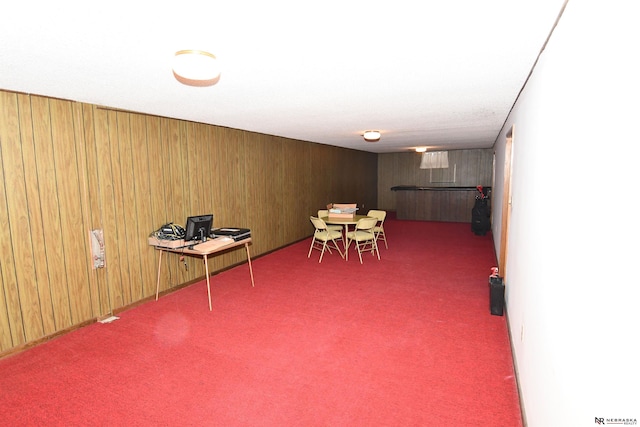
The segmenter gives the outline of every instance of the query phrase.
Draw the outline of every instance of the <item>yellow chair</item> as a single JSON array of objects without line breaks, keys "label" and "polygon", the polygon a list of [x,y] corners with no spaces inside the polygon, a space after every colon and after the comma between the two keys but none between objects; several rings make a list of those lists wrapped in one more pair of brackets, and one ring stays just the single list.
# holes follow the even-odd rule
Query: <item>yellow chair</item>
[{"label": "yellow chair", "polygon": [[373,255],[375,253],[380,261],[380,257],[376,241],[376,237],[374,229],[378,221],[376,217],[366,217],[361,219],[357,222],[354,230],[347,233],[347,242],[346,257],[348,260],[348,252],[351,242],[355,241],[361,265],[363,263],[362,258],[362,252],[370,251]]},{"label": "yellow chair", "polygon": [[326,223],[322,219],[311,216],[310,219],[315,228],[315,229],[308,255],[309,259],[311,253],[314,248],[321,251],[319,262],[320,263],[326,249],[330,254],[332,249],[337,250],[343,260],[345,258],[336,241],[342,240],[342,231],[329,230]]},{"label": "yellow chair", "polygon": [[[334,231],[338,231],[342,233],[343,228],[341,225],[325,224],[327,225],[327,229]],[[328,217],[330,211],[326,210],[318,210],[318,214],[317,217],[319,218]]]},{"label": "yellow chair", "polygon": [[388,248],[385,231],[383,226],[386,216],[386,211],[380,210],[369,210],[366,216],[377,218],[378,222],[374,228],[374,232],[376,237],[376,243],[378,239],[383,240],[385,244],[385,248],[389,249]]}]

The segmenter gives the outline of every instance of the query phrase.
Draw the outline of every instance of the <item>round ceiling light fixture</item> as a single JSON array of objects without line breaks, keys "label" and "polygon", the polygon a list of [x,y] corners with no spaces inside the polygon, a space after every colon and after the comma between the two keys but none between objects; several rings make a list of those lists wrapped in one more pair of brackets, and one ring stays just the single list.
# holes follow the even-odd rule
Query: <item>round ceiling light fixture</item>
[{"label": "round ceiling light fixture", "polygon": [[181,50],[175,53],[173,65],[173,73],[176,80],[185,85],[202,87],[207,86],[211,86],[217,83],[220,77],[220,70],[217,58],[212,54],[208,52],[200,50]]},{"label": "round ceiling light fixture", "polygon": [[427,151],[427,147],[419,147],[415,148],[415,150],[417,153],[423,153]]},{"label": "round ceiling light fixture", "polygon": [[371,130],[369,130],[364,132],[363,136],[365,141],[370,142],[376,142],[376,141],[380,140],[381,134],[379,131]]}]

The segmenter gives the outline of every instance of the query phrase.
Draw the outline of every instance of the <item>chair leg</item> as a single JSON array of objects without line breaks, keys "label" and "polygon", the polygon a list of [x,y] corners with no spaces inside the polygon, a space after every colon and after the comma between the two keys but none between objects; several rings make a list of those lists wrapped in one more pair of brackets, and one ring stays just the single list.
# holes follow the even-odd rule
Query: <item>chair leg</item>
[{"label": "chair leg", "polygon": [[375,252],[377,255],[378,260],[380,260],[380,256],[378,246],[376,241],[374,238],[373,243],[373,247],[375,250]]},{"label": "chair leg", "polygon": [[388,250],[388,247],[385,234],[384,229],[382,229],[379,231],[375,233],[376,243],[378,239],[383,240],[385,244],[385,246]]},{"label": "chair leg", "polygon": [[386,235],[384,229],[382,229],[379,234],[382,236],[383,237],[381,237],[385,244],[385,248],[389,249],[388,248],[388,243],[387,245]]},{"label": "chair leg", "polygon": [[339,253],[341,257],[342,258],[344,259],[345,257],[341,251],[337,243],[333,238],[332,241],[334,245],[334,249],[336,249]]},{"label": "chair leg", "polygon": [[364,251],[371,252],[372,256],[375,255],[377,256],[378,260],[380,260],[380,256],[378,246],[375,238],[372,239],[367,241],[362,242],[359,246],[359,254]]},{"label": "chair leg", "polygon": [[308,255],[308,258],[310,258],[310,255],[314,247],[315,241],[315,237],[313,237],[312,240]]},{"label": "chair leg", "polygon": [[321,263],[324,252],[327,245],[326,241],[325,241],[322,248],[321,254],[319,259],[319,263]]}]

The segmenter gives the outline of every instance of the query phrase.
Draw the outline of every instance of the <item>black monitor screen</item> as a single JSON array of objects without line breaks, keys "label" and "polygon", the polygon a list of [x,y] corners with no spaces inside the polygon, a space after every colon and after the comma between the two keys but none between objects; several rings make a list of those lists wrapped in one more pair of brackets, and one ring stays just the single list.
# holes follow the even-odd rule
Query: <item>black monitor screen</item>
[{"label": "black monitor screen", "polygon": [[186,231],[184,240],[187,241],[199,240],[204,241],[210,236],[213,220],[213,215],[209,214],[208,215],[192,216],[187,218],[185,227]]}]

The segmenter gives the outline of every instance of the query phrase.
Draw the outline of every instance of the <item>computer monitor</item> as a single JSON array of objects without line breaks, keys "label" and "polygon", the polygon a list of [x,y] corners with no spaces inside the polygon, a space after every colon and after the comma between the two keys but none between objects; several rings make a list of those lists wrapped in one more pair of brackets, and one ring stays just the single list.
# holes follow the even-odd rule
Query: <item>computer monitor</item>
[{"label": "computer monitor", "polygon": [[192,216],[188,217],[186,222],[185,229],[185,236],[184,238],[185,242],[190,241],[199,240],[205,242],[210,235],[212,227],[213,219],[213,214],[206,214],[208,215]]}]

